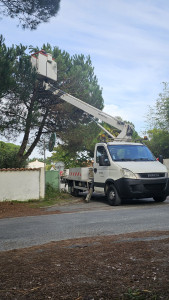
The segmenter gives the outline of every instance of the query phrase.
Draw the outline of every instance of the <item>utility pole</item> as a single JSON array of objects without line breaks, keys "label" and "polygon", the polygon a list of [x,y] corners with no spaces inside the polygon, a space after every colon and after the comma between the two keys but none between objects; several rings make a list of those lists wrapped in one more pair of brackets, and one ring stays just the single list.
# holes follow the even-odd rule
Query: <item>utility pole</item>
[{"label": "utility pole", "polygon": [[46,148],[45,137],[43,143],[44,143],[43,147],[44,153],[44,195],[46,191],[46,176],[45,178],[46,172],[45,173],[46,165]]}]

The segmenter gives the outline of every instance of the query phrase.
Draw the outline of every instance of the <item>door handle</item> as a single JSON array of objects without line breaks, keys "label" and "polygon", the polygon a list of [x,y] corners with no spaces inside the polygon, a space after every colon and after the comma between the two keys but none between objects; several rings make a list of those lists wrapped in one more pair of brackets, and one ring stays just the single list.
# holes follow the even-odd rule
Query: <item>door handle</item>
[{"label": "door handle", "polygon": [[94,168],[94,173],[97,173],[97,168]]}]

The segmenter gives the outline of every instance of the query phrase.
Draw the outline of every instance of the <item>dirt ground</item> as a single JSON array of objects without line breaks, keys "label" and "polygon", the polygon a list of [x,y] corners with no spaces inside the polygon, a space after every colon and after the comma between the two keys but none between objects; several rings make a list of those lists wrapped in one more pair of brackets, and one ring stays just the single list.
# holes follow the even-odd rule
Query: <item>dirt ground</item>
[{"label": "dirt ground", "polygon": [[[58,300],[62,299],[79,300],[110,300],[119,299],[123,300],[132,299],[149,299],[158,300],[162,299],[169,300],[169,231],[163,232],[147,232],[118,235],[104,237],[86,238],[56,242],[52,242],[48,244],[22,249],[0,252],[0,299],[15,299],[19,300],[26,299],[54,299]],[[0,205],[0,218],[9,217],[42,214],[46,213],[44,209],[31,209],[26,205],[21,203],[17,205],[6,203],[6,206]]]},{"label": "dirt ground", "polygon": [[13,201],[9,202],[5,201],[4,202],[0,202],[0,219],[5,218],[17,217],[28,216],[32,216],[48,214],[57,214],[61,212],[58,210],[53,211],[55,212],[47,212],[45,208],[41,208],[31,207],[31,205],[30,203],[12,202]]}]

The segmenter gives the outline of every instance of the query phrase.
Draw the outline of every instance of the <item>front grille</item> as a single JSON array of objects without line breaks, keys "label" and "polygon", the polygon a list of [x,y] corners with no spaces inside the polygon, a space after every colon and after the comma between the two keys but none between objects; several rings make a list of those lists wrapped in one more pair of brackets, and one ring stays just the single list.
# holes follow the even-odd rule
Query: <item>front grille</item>
[{"label": "front grille", "polygon": [[144,184],[145,189],[147,189],[149,191],[155,192],[159,192],[164,190],[166,185],[165,183],[162,183],[158,184]]},{"label": "front grille", "polygon": [[157,178],[160,178],[165,177],[165,173],[139,173],[140,177],[143,178],[155,178],[153,179]]}]

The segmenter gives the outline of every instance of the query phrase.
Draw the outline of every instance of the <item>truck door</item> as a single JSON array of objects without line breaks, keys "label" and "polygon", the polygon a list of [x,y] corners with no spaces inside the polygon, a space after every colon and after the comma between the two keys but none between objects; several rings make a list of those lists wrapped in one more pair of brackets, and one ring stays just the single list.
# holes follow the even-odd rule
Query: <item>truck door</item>
[{"label": "truck door", "polygon": [[104,184],[106,180],[109,176],[110,161],[106,150],[105,147],[100,145],[101,146],[97,146],[95,154],[94,169],[94,188],[96,192],[104,192]]}]

